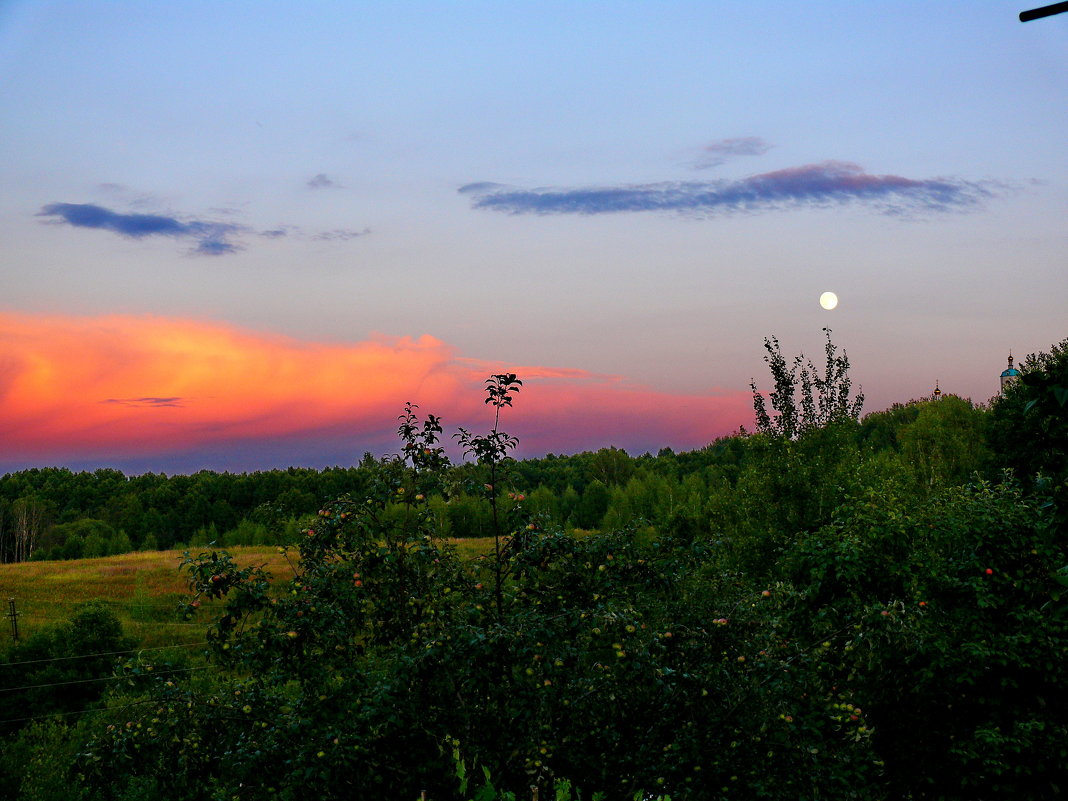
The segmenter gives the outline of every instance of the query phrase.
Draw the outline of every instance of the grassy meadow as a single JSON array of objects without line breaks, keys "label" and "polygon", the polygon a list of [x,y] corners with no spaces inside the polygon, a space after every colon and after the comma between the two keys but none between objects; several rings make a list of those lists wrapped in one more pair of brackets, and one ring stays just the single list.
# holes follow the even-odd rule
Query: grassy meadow
[{"label": "grassy meadow", "polygon": [[[0,641],[9,646],[12,637],[8,599],[15,599],[20,639],[25,639],[43,628],[67,620],[77,605],[90,601],[100,601],[109,606],[122,623],[124,631],[146,648],[197,643],[203,640],[205,624],[217,602],[204,600],[200,619],[184,620],[177,612],[178,603],[188,594],[186,576],[179,568],[185,552],[178,550],[141,552],[82,560],[29,562],[0,564],[0,599],[5,620],[0,632]],[[294,567],[276,546],[234,546],[226,549],[241,566],[259,565],[281,580],[291,577]],[[453,540],[461,557],[473,557],[492,550],[492,538]],[[192,555],[210,548],[191,549]]]}]

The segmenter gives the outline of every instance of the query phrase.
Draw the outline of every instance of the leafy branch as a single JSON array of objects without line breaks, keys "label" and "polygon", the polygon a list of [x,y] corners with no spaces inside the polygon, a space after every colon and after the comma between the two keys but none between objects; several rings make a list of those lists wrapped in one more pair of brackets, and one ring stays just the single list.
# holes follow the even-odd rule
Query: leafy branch
[{"label": "leafy branch", "polygon": [[513,406],[513,396],[520,391],[523,382],[513,373],[494,374],[487,381],[485,403],[494,407],[494,421],[491,431],[484,435],[475,435],[461,427],[454,436],[463,449],[465,456],[474,455],[478,464],[488,466],[488,481],[485,486],[491,509],[494,539],[495,606],[499,619],[503,613],[503,583],[505,572],[501,549],[501,527],[498,480],[500,467],[510,458],[508,453],[518,446],[519,438],[499,430],[501,409]]},{"label": "leafy branch", "polygon": [[839,355],[831,337],[831,330],[823,327],[826,337],[825,351],[826,363],[822,375],[812,362],[799,353],[789,364],[782,353],[777,337],[765,338],[764,345],[767,355],[763,358],[770,368],[774,389],[766,396],[775,414],[769,413],[764,394],[758,390],[755,379],[751,380],[751,386],[757,430],[767,435],[789,439],[796,439],[808,431],[846,420],[858,420],[864,401],[864,395],[860,392],[850,399],[851,383],[848,357],[844,351]]}]

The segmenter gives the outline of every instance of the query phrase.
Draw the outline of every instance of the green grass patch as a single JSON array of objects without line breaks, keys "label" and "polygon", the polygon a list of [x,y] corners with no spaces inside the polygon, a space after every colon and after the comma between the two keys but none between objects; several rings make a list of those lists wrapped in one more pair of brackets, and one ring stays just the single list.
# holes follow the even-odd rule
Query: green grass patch
[{"label": "green grass patch", "polygon": [[[4,603],[3,613],[8,611],[7,599],[14,598],[17,610],[19,634],[24,639],[46,627],[68,619],[79,604],[91,601],[101,601],[111,608],[122,623],[124,630],[146,647],[196,643],[203,639],[204,621],[182,619],[177,613],[177,604],[187,593],[187,582],[179,567],[183,554],[179,550],[135,553],[82,560],[30,562],[0,565],[0,598]],[[234,552],[241,552],[241,560],[265,564],[280,574],[285,562],[274,548],[234,548]],[[9,621],[5,621],[0,637],[10,643],[12,635]],[[205,604],[207,612],[215,604]]]},{"label": "green grass patch", "polygon": [[[15,599],[20,637],[24,639],[46,627],[68,619],[78,605],[90,601],[101,601],[109,606],[122,623],[124,630],[146,648],[202,642],[206,622],[222,603],[205,599],[199,618],[189,621],[176,614],[178,605],[188,592],[186,576],[178,569],[184,552],[172,550],[134,553],[82,560],[27,562],[0,565],[0,612],[5,618],[0,624],[0,651],[12,642],[7,599]],[[291,553],[288,560],[273,546],[237,546],[226,549],[241,566],[261,565],[279,581],[285,581],[293,575],[297,554]],[[493,538],[452,540],[461,558],[473,558],[493,551]],[[210,548],[190,548],[193,555]]]}]

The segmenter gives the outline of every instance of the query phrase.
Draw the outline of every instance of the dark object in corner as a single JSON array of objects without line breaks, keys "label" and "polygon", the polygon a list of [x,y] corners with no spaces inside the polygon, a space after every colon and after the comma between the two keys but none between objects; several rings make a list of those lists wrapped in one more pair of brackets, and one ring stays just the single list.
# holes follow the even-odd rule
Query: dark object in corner
[{"label": "dark object in corner", "polygon": [[1060,2],[1028,11],[1024,11],[1019,14],[1019,18],[1021,22],[1025,22],[1037,19],[1062,13],[1068,11],[1068,2]]}]

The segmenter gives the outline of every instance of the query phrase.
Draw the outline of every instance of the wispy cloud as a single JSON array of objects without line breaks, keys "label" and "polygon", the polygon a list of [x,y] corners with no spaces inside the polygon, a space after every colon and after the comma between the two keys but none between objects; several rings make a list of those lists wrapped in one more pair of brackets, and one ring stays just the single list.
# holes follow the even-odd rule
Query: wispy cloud
[{"label": "wispy cloud", "polygon": [[408,399],[442,418],[448,426],[480,430],[490,422],[483,402],[483,380],[491,373],[511,371],[525,380],[522,395],[508,419],[507,430],[521,437],[525,454],[583,450],[611,444],[636,452],[668,446],[678,449],[697,448],[751,420],[749,391],[683,395],[636,386],[623,379],[572,368],[485,362],[462,357],[455,348],[434,337],[374,337],[364,341],[324,343],[190,319],[124,316],[76,317],[0,313],[0,471],[42,464],[140,464],[145,469],[193,468],[250,469],[297,464],[334,464],[341,454],[353,461],[367,449],[379,454],[396,450],[396,416]]},{"label": "wispy cloud", "polygon": [[330,231],[322,232],[314,235],[313,239],[320,241],[346,241],[366,235],[370,233],[370,228],[365,228],[359,231],[346,229],[337,229]]},{"label": "wispy cloud", "polygon": [[702,148],[700,156],[691,163],[691,168],[697,170],[707,169],[722,165],[733,157],[742,156],[755,156],[764,155],[772,146],[760,137],[749,136],[723,139],[709,143]]},{"label": "wispy cloud", "polygon": [[299,240],[308,241],[346,242],[370,234],[372,229],[366,227],[360,230],[350,229],[336,229],[314,233],[304,231],[299,226],[289,225],[282,225],[273,229],[258,231],[259,236],[268,239],[279,239],[288,237]]},{"label": "wispy cloud", "polygon": [[572,214],[587,215],[627,212],[667,212],[709,217],[732,213],[754,213],[806,207],[827,207],[858,203],[885,214],[910,216],[924,213],[971,209],[995,195],[999,187],[991,182],[971,182],[956,178],[913,179],[900,176],[871,174],[855,163],[827,161],[755,175],[739,180],[722,180],[699,182],[663,182],[651,184],[572,188],[545,187],[526,189],[482,182],[461,187],[459,192],[472,197],[472,207],[512,214]]},{"label": "wispy cloud", "polygon": [[341,185],[323,173],[319,173],[306,182],[306,186],[311,189],[338,188],[342,188]]},{"label": "wispy cloud", "polygon": [[[173,215],[118,212],[96,204],[53,203],[43,207],[37,215],[51,223],[68,225],[78,228],[105,230],[123,237],[138,240],[150,237],[169,237],[186,240],[193,245],[188,252],[193,255],[214,256],[228,255],[244,250],[244,245],[238,237],[256,237],[275,240],[290,237],[297,239],[344,242],[369,234],[371,229],[336,229],[319,233],[305,233],[298,226],[282,224],[270,229],[255,231],[244,224],[181,218]],[[231,215],[239,213],[232,209],[218,209],[214,212],[219,215]]]},{"label": "wispy cloud", "polygon": [[201,255],[227,255],[241,250],[241,246],[232,241],[233,237],[243,231],[244,227],[236,224],[197,220],[183,221],[176,217],[158,214],[122,213],[94,204],[53,203],[43,207],[37,216],[49,218],[52,222],[69,224],[73,227],[106,230],[127,238],[138,239],[156,236],[164,236],[191,240],[194,244],[193,253]]},{"label": "wispy cloud", "polygon": [[147,407],[151,408],[174,407],[179,407],[183,405],[183,399],[179,397],[141,397],[139,398],[111,398],[101,401],[101,403],[116,404],[132,407]]}]

